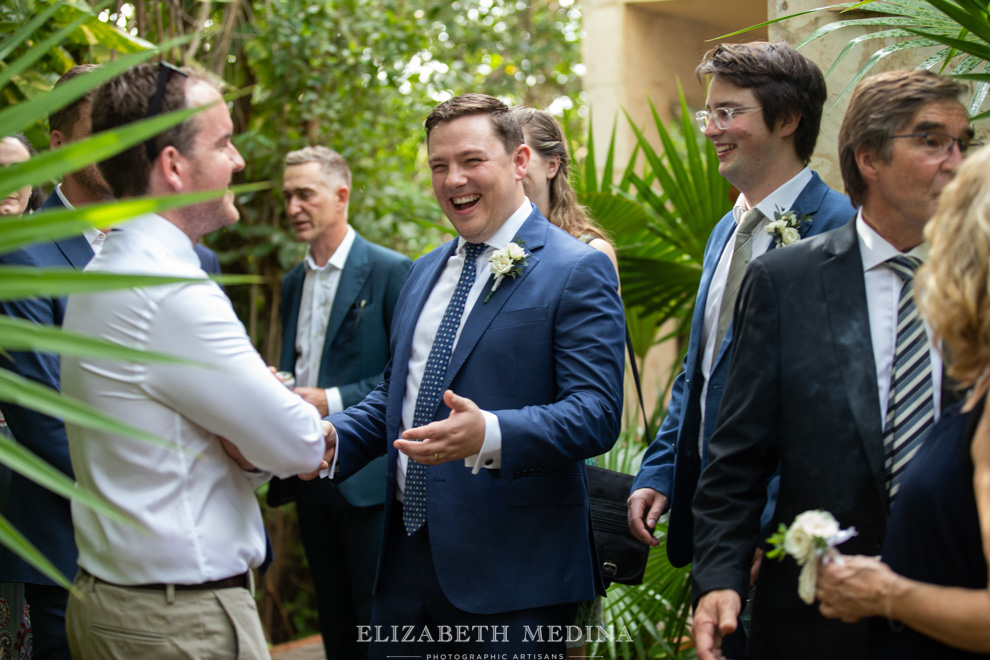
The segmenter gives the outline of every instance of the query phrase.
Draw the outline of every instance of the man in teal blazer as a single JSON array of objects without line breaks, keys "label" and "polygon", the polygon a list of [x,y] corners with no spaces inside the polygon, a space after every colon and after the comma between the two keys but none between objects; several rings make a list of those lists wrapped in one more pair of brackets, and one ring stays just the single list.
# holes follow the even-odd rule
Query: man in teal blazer
[{"label": "man in teal blazer", "polygon": [[[411,260],[397,253],[366,241],[347,224],[351,174],[344,158],[326,147],[310,147],[287,154],[283,189],[289,220],[298,240],[308,242],[306,257],[283,279],[281,308],[282,346],[278,368],[295,374],[295,391],[326,415],[340,411],[362,400],[380,381],[389,356],[389,333],[395,304]],[[356,626],[370,623],[373,580],[382,537],[385,488],[385,459],[373,462],[347,482],[339,484],[329,480],[272,480],[267,503],[277,505],[296,499],[300,532],[316,591],[320,625],[327,657],[361,658],[367,655],[366,645],[359,642]]]}]

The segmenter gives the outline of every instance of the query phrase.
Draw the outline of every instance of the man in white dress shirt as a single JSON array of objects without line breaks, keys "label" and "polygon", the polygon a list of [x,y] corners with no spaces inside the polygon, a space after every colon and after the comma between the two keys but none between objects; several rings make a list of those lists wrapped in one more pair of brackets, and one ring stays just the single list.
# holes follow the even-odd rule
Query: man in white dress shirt
[{"label": "man in white dress shirt", "polygon": [[[328,451],[316,409],[285,389],[271,374],[253,347],[220,287],[206,278],[192,245],[204,234],[238,220],[230,192],[223,197],[183,208],[137,217],[109,236],[87,271],[186,277],[194,282],[70,297],[64,327],[130,347],[145,348],[194,361],[201,365],[70,357],[62,359],[63,391],[168,443],[161,446],[114,433],[67,425],[74,474],[81,487],[97,492],[137,521],[140,527],[124,525],[74,503],[73,511],[80,570],[75,583],[84,598],[71,597],[66,618],[69,640],[74,658],[269,657],[253,597],[251,569],[260,565],[265,555],[265,535],[253,489],[271,473],[283,476],[317,471]],[[223,189],[245,164],[231,141],[233,124],[216,86],[201,76],[161,65],[139,65],[99,88],[93,102],[93,131],[97,132],[184,107],[207,106],[187,121],[100,164],[100,169],[118,198]]]}]

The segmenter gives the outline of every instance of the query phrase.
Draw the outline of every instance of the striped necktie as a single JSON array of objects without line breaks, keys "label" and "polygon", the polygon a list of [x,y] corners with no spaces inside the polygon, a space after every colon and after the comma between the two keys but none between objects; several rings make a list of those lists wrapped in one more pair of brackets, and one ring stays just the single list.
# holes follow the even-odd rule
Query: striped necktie
[{"label": "striped necktie", "polygon": [[[486,249],[487,245],[466,243],[464,264],[455,291],[446,308],[429,354],[417,396],[413,421],[413,427],[419,427],[432,422],[442,397],[442,388],[455,337],[459,328],[467,297],[476,279],[476,259]],[[403,495],[403,520],[407,535],[412,535],[422,527],[426,520],[426,476],[427,466],[410,459],[407,466]]]},{"label": "striped necktie", "polygon": [[906,468],[920,446],[934,419],[933,388],[930,351],[926,329],[915,304],[913,293],[914,275],[921,261],[914,257],[898,256],[887,261],[887,266],[903,280],[898,306],[896,339],[884,434],[885,466],[889,499],[889,505],[893,504]]}]

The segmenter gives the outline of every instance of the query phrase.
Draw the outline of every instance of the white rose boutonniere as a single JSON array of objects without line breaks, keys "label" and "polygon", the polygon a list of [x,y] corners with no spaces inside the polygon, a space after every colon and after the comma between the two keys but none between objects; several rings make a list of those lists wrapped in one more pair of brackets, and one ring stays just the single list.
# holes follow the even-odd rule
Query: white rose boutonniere
[{"label": "white rose boutonniere", "polygon": [[811,224],[813,220],[809,214],[798,215],[792,210],[784,212],[779,207],[774,213],[775,219],[767,224],[765,231],[774,238],[775,244],[787,246],[801,239],[801,228]]},{"label": "white rose boutonniere", "polygon": [[494,252],[489,258],[491,272],[494,277],[493,286],[483,302],[487,303],[506,276],[515,279],[528,264],[527,258],[529,255],[522,247],[523,242],[516,239],[508,243],[503,248]]},{"label": "white rose boutonniere", "polygon": [[814,597],[818,560],[842,562],[842,554],[834,547],[857,535],[855,528],[842,530],[832,514],[823,510],[811,510],[798,515],[790,527],[781,524],[776,533],[767,540],[773,547],[765,556],[769,559],[783,560],[785,555],[789,555],[795,559],[802,568],[799,578],[798,593],[803,602],[809,605],[814,602]]}]

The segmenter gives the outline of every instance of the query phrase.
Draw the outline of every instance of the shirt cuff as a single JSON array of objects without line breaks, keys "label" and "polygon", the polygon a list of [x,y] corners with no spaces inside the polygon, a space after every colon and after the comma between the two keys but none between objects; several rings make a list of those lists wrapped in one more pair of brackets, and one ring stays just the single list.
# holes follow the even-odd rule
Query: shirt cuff
[{"label": "shirt cuff", "polygon": [[338,387],[334,387],[325,389],[326,398],[328,407],[328,415],[342,412],[344,408],[340,391]]},{"label": "shirt cuff", "polygon": [[493,470],[501,468],[501,448],[502,440],[500,426],[498,419],[493,413],[482,410],[481,412],[485,421],[485,433],[483,443],[479,453],[465,458],[465,467],[472,467],[472,474],[478,474],[482,468]]},{"label": "shirt cuff", "polygon": [[[326,478],[333,479],[337,472],[337,462],[339,454],[337,450],[338,446],[335,446],[334,454],[327,468],[320,470],[319,474],[319,478]],[[337,435],[337,442],[339,447],[340,438]]]},{"label": "shirt cuff", "polygon": [[268,482],[272,478],[272,473],[266,471],[256,470],[244,470],[244,473],[252,488],[255,489]]}]

